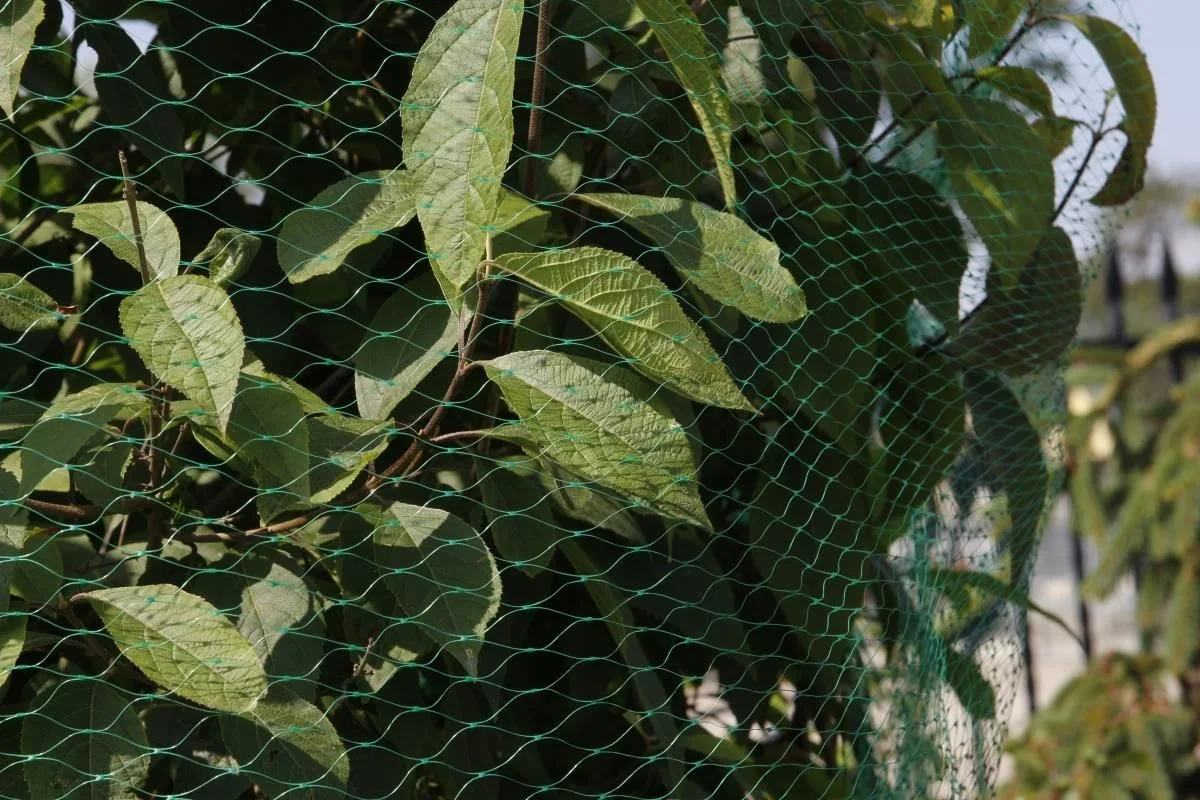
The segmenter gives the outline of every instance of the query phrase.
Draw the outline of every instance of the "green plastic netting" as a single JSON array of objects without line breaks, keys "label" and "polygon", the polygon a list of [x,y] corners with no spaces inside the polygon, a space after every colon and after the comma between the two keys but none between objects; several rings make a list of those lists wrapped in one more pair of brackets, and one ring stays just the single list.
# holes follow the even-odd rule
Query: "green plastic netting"
[{"label": "green plastic netting", "polygon": [[1029,0],[327,0],[0,0],[0,336],[0,798],[70,798],[916,798],[988,796],[997,777],[1018,676],[1028,584],[1045,509],[1058,490],[1062,366],[1080,314],[1083,279],[1108,242],[1106,219],[1141,188],[1154,124],[1155,92],[1123,6]]}]

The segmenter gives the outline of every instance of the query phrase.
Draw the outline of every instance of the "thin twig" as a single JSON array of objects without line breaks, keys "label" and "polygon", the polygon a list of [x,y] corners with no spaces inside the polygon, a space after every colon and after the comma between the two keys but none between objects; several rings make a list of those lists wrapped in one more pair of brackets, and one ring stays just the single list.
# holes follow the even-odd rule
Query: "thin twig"
[{"label": "thin twig", "polygon": [[540,0],[538,9],[537,28],[528,128],[526,140],[526,161],[523,179],[523,190],[525,195],[532,199],[536,192],[536,178],[537,164],[540,151],[543,127],[542,123],[545,86],[545,60],[550,37],[549,14],[550,0]]},{"label": "thin twig", "polygon": [[[165,476],[165,462],[156,445],[167,414],[166,402],[156,386],[149,389],[150,398],[149,431],[144,445],[148,460],[149,483],[148,490],[153,492]],[[137,205],[137,195],[136,188],[130,176],[126,155],[121,150],[118,155],[123,181],[123,193],[129,209],[143,287],[150,285],[154,277],[146,254]],[[148,534],[147,547],[154,551],[161,547],[165,527],[156,506],[151,512],[147,527]]]},{"label": "thin twig", "polygon": [[1108,129],[1098,133],[1091,129],[1092,140],[1071,182],[1051,217],[1051,224],[1055,223],[1061,215],[1072,198],[1089,166],[1091,160],[1096,153],[1100,144],[1113,129]]}]

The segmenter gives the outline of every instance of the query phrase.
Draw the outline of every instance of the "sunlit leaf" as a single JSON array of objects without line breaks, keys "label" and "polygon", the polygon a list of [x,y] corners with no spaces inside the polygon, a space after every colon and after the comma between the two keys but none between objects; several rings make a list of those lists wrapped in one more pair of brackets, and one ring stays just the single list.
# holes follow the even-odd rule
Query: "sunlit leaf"
[{"label": "sunlit leaf", "polygon": [[660,198],[620,194],[577,194],[576,198],[608,210],[638,230],[660,248],[678,272],[711,298],[738,309],[749,318],[771,322],[795,322],[807,312],[804,294],[788,271],[780,263],[779,248],[734,215],[716,211],[701,203],[671,198]]},{"label": "sunlit leaf", "polygon": [[[62,212],[72,216],[74,228],[95,237],[118,258],[140,272],[141,268],[129,206],[124,200],[115,202],[90,203],[68,207]],[[178,275],[180,258],[180,241],[178,231],[166,212],[147,202],[137,201],[139,227],[151,276],[160,279]]]},{"label": "sunlit leaf", "polygon": [[416,213],[415,198],[408,173],[402,170],[376,170],[345,178],[325,188],[303,207],[294,211],[283,220],[276,247],[277,259],[289,282],[299,283],[337,270],[354,250],[373,241],[379,236],[408,223]]},{"label": "sunlit leaf", "polygon": [[34,44],[36,30],[43,18],[45,7],[43,0],[11,0],[0,12],[0,107],[9,119],[13,118],[24,63]]},{"label": "sunlit leaf", "polygon": [[76,596],[89,602],[120,649],[121,654],[141,670],[148,678],[169,691],[208,708],[237,713],[251,708],[267,690],[267,678],[256,651],[231,622],[208,602],[175,586],[162,584],[99,590]]},{"label": "sunlit leaf", "polygon": [[10,273],[0,273],[0,327],[19,333],[28,331],[49,330],[57,327],[60,319],[56,303],[52,297],[37,287],[25,277]]},{"label": "sunlit leaf", "polygon": [[593,481],[628,498],[630,506],[711,528],[698,493],[695,464],[687,435],[646,382],[624,368],[550,351],[521,351],[484,363],[490,379],[499,386],[508,404],[520,419],[520,424],[493,429],[495,434],[514,440],[534,456],[550,458],[584,480]]},{"label": "sunlit leaf", "polygon": [[599,248],[583,247],[537,253],[509,254],[498,259],[500,267],[552,296],[582,319],[637,370],[677,392],[701,402],[739,410],[753,410],[727,372],[702,330],[686,316],[669,289],[655,276],[633,260],[621,254]]},{"label": "sunlit leaf", "polygon": [[412,76],[401,107],[404,159],[412,179],[412,189],[417,198],[416,213],[426,239],[426,245],[444,292],[452,303],[460,302],[460,293],[475,273],[500,202],[501,180],[507,167],[514,134],[512,113],[516,54],[523,13],[523,0],[458,0],[437,22],[424,41],[412,67]]},{"label": "sunlit leaf", "polygon": [[245,346],[241,325],[232,303],[224,291],[205,278],[188,275],[162,279],[144,287],[122,301],[120,308],[121,327],[132,347],[151,371],[164,382],[178,389],[216,419],[219,429],[224,430],[230,418]]}]

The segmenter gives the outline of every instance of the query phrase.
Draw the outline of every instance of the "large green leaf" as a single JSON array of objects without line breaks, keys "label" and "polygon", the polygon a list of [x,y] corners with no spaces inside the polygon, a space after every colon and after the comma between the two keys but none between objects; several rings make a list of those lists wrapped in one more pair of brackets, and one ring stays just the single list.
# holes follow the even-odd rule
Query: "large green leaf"
[{"label": "large green leaf", "polygon": [[549,497],[538,482],[504,467],[499,467],[488,472],[481,480],[481,495],[490,524],[489,529],[492,539],[500,555],[530,576],[537,575],[546,568],[552,559],[557,541],[568,533],[554,523]]},{"label": "large green leaf", "polygon": [[310,450],[309,431],[304,410],[298,397],[288,388],[276,382],[242,373],[239,379],[228,426],[228,437],[240,457],[253,464],[259,492],[281,492],[286,496],[304,499],[309,497]]},{"label": "large green leaf", "polygon": [[100,444],[85,448],[76,458],[70,469],[75,488],[94,504],[107,507],[125,497],[128,493],[124,486],[124,476],[132,459],[135,445],[134,441],[120,441],[104,436]]},{"label": "large green leaf", "polygon": [[155,683],[178,695],[208,708],[238,713],[253,707],[267,689],[267,679],[257,652],[230,621],[208,602],[173,585],[153,584],[141,586],[99,590],[79,595],[75,599],[86,599],[93,607],[123,655]]},{"label": "large green leaf", "polygon": [[301,575],[304,567],[281,552],[256,548],[254,553],[244,557],[243,568],[250,577],[242,591],[237,628],[258,654],[268,675],[273,679],[289,683],[295,692],[300,681],[308,685],[310,695],[317,677],[316,673],[324,646],[320,636],[323,628],[317,615],[319,597],[306,583]]},{"label": "large green leaf", "polygon": [[[141,268],[129,206],[125,200],[77,205],[64,209],[63,213],[72,215],[74,228],[97,238],[118,258],[140,272]],[[178,231],[166,212],[147,202],[137,201],[139,227],[151,276],[160,279],[178,275],[180,260],[180,241]]]},{"label": "large green leaf", "polygon": [[425,236],[427,248],[448,299],[458,304],[461,291],[476,273],[500,200],[501,180],[507,166],[514,135],[512,112],[516,55],[523,13],[523,0],[459,0],[437,21],[417,55],[401,110],[404,157],[417,201],[417,216]]},{"label": "large green leaf", "polygon": [[58,325],[59,317],[56,303],[52,297],[37,287],[25,277],[10,273],[0,273],[0,327],[19,333],[30,331],[55,329]]},{"label": "large green leaf", "polygon": [[1054,174],[1052,162],[1043,142],[1021,115],[1001,103],[965,96],[959,99],[964,111],[964,117],[944,121],[939,124],[939,137],[954,191],[961,206],[988,250],[991,260],[990,273],[1006,290],[1016,285],[1021,271],[1049,226],[1054,208]]},{"label": "large green leaf", "polygon": [[795,322],[807,313],[804,294],[791,275],[781,264],[778,246],[757,233],[733,214],[715,211],[702,203],[678,199],[609,193],[605,194],[576,194],[576,198],[608,210],[627,222],[660,247],[678,272],[711,298],[738,309],[749,318],[771,322]]},{"label": "large green leaf", "polygon": [[299,283],[336,271],[356,248],[374,241],[378,236],[408,223],[416,213],[415,198],[407,172],[403,170],[378,170],[366,172],[343,179],[322,190],[305,206],[294,211],[283,220],[277,243],[277,259],[289,282]]},{"label": "large green leaf", "polygon": [[10,0],[0,11],[0,108],[11,121],[13,116],[24,63],[34,44],[36,30],[43,18],[45,7],[43,0]]},{"label": "large green leaf", "polygon": [[323,711],[282,688],[273,687],[270,694],[249,711],[220,717],[222,738],[243,772],[272,800],[283,797],[292,800],[341,800],[346,797],[350,763],[337,731]]},{"label": "large green leaf", "polygon": [[1044,512],[1049,476],[1038,434],[1031,424],[1020,402],[1006,383],[997,377],[972,371],[965,372],[964,383],[973,427],[979,442],[984,464],[995,483],[1006,495],[1011,524],[1004,537],[1011,559],[1009,582],[1022,586],[1033,566],[1039,529]]},{"label": "large green leaf", "polygon": [[22,441],[20,491],[22,495],[32,491],[47,476],[54,470],[68,464],[85,445],[102,430],[103,426],[124,409],[138,414],[147,407],[146,397],[131,384],[98,384],[61,398],[49,407]]},{"label": "large green leaf", "polygon": [[646,382],[622,367],[549,351],[517,351],[483,364],[490,379],[496,383],[521,423],[494,429],[494,433],[517,442],[532,456],[550,458],[584,480],[593,481],[629,499],[629,504],[672,519],[681,519],[712,530],[697,489],[697,471],[687,434]]},{"label": "large green leaf", "polygon": [[456,346],[459,326],[458,320],[439,293],[432,276],[425,275],[395,291],[380,307],[370,325],[370,332],[355,356],[355,392],[360,415],[366,419],[385,419]]},{"label": "large green leaf", "polygon": [[395,502],[387,510],[372,514],[367,519],[376,526],[372,535],[377,563],[384,569],[384,581],[408,615],[421,624],[423,630],[459,661],[470,674],[476,674],[480,646],[488,625],[498,613],[501,593],[500,577],[494,559],[479,534],[471,526],[447,511]]},{"label": "large green leaf", "polygon": [[124,29],[114,21],[88,23],[82,35],[98,54],[94,75],[95,88],[108,121],[122,131],[163,175],[171,189],[180,200],[184,199],[184,172],[180,156],[184,155],[184,126],[173,107],[160,60],[153,48],[143,54]]},{"label": "large green leaf", "polygon": [[1058,358],[1072,343],[1082,314],[1083,298],[1082,273],[1070,238],[1061,228],[1053,227],[1047,234],[1022,271],[1017,285],[1009,292],[990,286],[987,301],[963,323],[961,335],[948,344],[946,350],[964,363],[1013,375],[1029,373]]},{"label": "large green leaf", "polygon": [[134,696],[120,692],[104,681],[85,677],[65,681],[40,695],[37,711],[24,719],[21,734],[21,751],[32,758],[25,763],[25,775],[32,800],[137,800],[148,776],[151,751],[143,724],[133,703]]},{"label": "large green leaf", "polygon": [[1024,9],[1028,6],[1028,0],[974,0],[966,5],[966,22],[969,28],[969,38],[968,57],[977,58],[991,51],[1006,40]]},{"label": "large green leaf", "polygon": [[[866,242],[882,264],[890,268],[883,292],[897,297],[903,309],[918,299],[946,328],[955,329],[958,318],[960,285],[968,263],[967,245],[961,223],[951,207],[944,203],[934,187],[920,177],[884,167],[880,167],[855,177],[846,192],[854,202],[853,213]],[[884,280],[883,276],[871,274],[869,280]]]},{"label": "large green leaf", "polygon": [[1093,203],[1104,206],[1120,205],[1131,199],[1144,186],[1147,163],[1146,157],[1154,135],[1157,113],[1157,98],[1153,77],[1144,54],[1130,35],[1117,24],[1099,17],[1083,15],[1067,15],[1062,18],[1076,27],[1086,36],[1099,53],[1113,80],[1125,112],[1121,128],[1127,136],[1126,148],[1116,168],[1105,184],[1092,199]]},{"label": "large green leaf", "polygon": [[718,54],[708,42],[691,6],[682,0],[635,0],[666,54],[670,65],[688,96],[712,153],[727,207],[732,210],[738,201],[731,158],[732,129],[733,125],[729,100],[721,81]]},{"label": "large green leaf", "polygon": [[217,420],[217,426],[224,431],[230,417],[245,347],[241,325],[229,296],[207,279],[191,274],[156,281],[123,300],[120,307],[121,328],[135,351],[158,378],[179,390]]},{"label": "large green leaf", "polygon": [[702,402],[733,409],[754,410],[735,384],[700,328],[687,317],[668,288],[658,278],[627,256],[600,248],[584,247],[537,253],[509,254],[498,259],[499,266],[558,300],[590,326],[637,370],[678,393]]}]

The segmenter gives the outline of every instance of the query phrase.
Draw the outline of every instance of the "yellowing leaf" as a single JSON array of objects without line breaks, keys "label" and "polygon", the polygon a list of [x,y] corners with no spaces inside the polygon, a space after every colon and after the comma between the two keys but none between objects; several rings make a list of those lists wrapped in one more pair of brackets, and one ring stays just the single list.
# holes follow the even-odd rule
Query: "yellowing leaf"
[{"label": "yellowing leaf", "polygon": [[461,291],[475,274],[500,202],[501,180],[507,166],[514,135],[512,112],[516,54],[523,12],[523,0],[458,0],[436,23],[416,57],[401,111],[403,130],[403,153],[417,200],[416,211],[431,259],[448,300],[459,304]]},{"label": "yellowing leaf", "polygon": [[267,690],[267,679],[257,653],[230,621],[208,602],[173,585],[160,584],[100,590],[76,596],[91,604],[125,657],[141,670],[150,680],[168,690],[205,707],[237,713],[249,710]]},{"label": "yellowing leaf", "polygon": [[748,318],[770,322],[795,322],[807,313],[804,294],[788,270],[781,265],[779,248],[733,214],[715,211],[700,202],[614,193],[610,194],[577,194],[576,198],[610,211],[645,235],[661,249],[678,272],[711,298],[742,311]]},{"label": "yellowing leaf", "polygon": [[500,256],[498,266],[555,298],[584,321],[637,370],[674,391],[704,403],[740,410],[755,410],[743,396],[699,327],[687,317],[668,288],[650,272],[623,254],[592,247],[581,247],[533,254],[525,253]]}]

